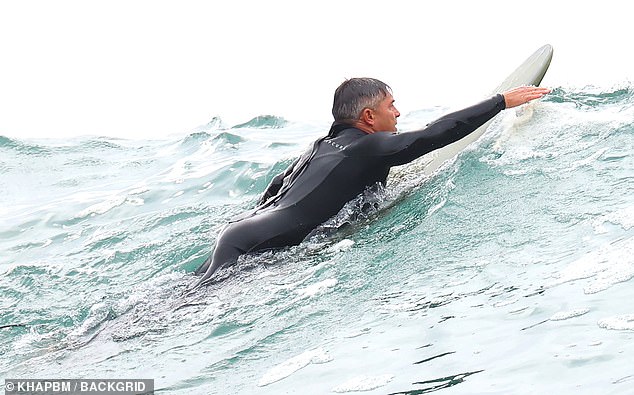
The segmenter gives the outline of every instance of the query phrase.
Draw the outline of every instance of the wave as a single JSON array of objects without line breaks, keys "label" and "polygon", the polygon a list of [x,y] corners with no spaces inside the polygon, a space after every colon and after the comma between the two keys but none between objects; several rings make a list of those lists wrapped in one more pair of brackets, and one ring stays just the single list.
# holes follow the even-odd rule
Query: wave
[{"label": "wave", "polygon": [[12,147],[15,143],[15,141],[7,137],[3,136],[0,135],[0,147]]},{"label": "wave", "polygon": [[221,118],[216,116],[216,117],[211,118],[213,119],[205,125],[204,126],[207,130],[211,130],[222,129],[226,128],[226,126],[222,120]]},{"label": "wave", "polygon": [[209,122],[203,125],[197,127],[189,134],[190,136],[195,135],[207,135],[211,132],[219,130],[227,129],[228,127],[220,117],[214,116]]},{"label": "wave", "polygon": [[195,132],[188,135],[180,141],[180,145],[192,153],[200,149],[201,147],[210,143],[219,149],[230,148],[236,148],[237,145],[248,140],[239,135],[227,132],[222,132],[217,134],[205,132]]},{"label": "wave", "polygon": [[270,128],[282,128],[288,125],[288,121],[282,117],[275,116],[271,115],[261,115],[253,118],[247,122],[233,126],[232,129],[245,128],[257,128],[261,129]]},{"label": "wave", "polygon": [[79,149],[107,149],[120,150],[125,148],[125,147],[112,141],[115,138],[99,137],[95,137],[84,140],[79,143]]},{"label": "wave", "polygon": [[4,136],[0,136],[0,149],[5,149],[13,151],[21,154],[39,156],[45,156],[50,155],[51,151],[49,148],[36,144],[24,142],[17,139],[12,139]]},{"label": "wave", "polygon": [[183,144],[187,144],[193,142],[199,143],[208,140],[211,136],[211,134],[207,132],[203,131],[197,131],[199,132],[194,132],[187,135],[182,141]]},{"label": "wave", "polygon": [[590,86],[579,89],[558,87],[553,90],[552,93],[544,98],[544,102],[565,103],[574,103],[577,108],[583,107],[596,108],[601,106],[631,104],[634,100],[634,88],[631,84],[627,84],[608,88],[592,87]]},{"label": "wave", "polygon": [[83,153],[87,151],[118,150],[119,151],[127,148],[123,145],[112,142],[113,138],[105,137],[92,137],[85,139],[74,139],[64,140],[62,144],[57,140],[51,140],[44,143],[37,143],[34,141],[22,141],[18,139],[0,136],[0,150],[5,149],[22,155],[33,156],[50,156],[56,154],[69,154],[78,152]]},{"label": "wave", "polygon": [[222,132],[213,138],[214,142],[215,141],[221,142],[233,145],[246,141],[247,140],[238,135],[227,132]]}]

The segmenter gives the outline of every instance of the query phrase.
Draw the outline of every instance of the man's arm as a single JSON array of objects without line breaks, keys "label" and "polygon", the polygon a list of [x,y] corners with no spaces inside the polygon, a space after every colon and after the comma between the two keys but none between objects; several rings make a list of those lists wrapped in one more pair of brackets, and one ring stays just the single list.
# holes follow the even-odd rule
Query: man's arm
[{"label": "man's arm", "polygon": [[546,88],[530,87],[519,87],[495,96],[470,107],[448,114],[431,123],[424,129],[400,134],[384,133],[374,133],[367,142],[373,154],[381,157],[391,165],[400,165],[410,162],[427,153],[450,144],[463,138],[474,131],[504,109],[518,106],[534,99],[541,97],[550,91]]},{"label": "man's arm", "polygon": [[257,206],[264,204],[270,198],[276,195],[282,186],[284,180],[293,170],[299,159],[297,159],[283,172],[274,177],[258,202]]},{"label": "man's arm", "polygon": [[364,142],[367,147],[362,150],[391,166],[406,164],[429,152],[445,146],[461,139],[471,133],[505,108],[505,100],[501,94],[464,109],[448,114],[429,124],[423,129],[415,131],[397,134],[393,133],[375,133],[367,137]]}]

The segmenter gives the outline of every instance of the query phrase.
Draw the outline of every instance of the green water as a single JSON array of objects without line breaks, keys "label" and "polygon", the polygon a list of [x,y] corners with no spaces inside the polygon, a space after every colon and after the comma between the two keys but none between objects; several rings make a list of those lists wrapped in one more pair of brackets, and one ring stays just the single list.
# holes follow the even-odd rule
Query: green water
[{"label": "green water", "polygon": [[[265,116],[228,129],[217,119],[187,135],[161,140],[126,140],[101,137],[60,140],[22,140],[0,137],[0,312],[0,378],[153,378],[160,394],[252,394],[364,392],[374,394],[420,394],[438,391],[449,394],[510,394],[514,393],[629,394],[634,378],[634,293],[631,286],[634,275],[634,92],[629,85],[616,89],[557,89],[546,100],[519,111],[504,111],[480,141],[430,179],[421,176],[417,162],[394,170],[387,189],[377,195],[381,207],[332,237],[319,237],[284,251],[247,257],[225,275],[228,279],[185,297],[185,290],[196,281],[193,271],[213,249],[215,237],[229,218],[253,206],[268,182],[328,128],[328,124],[303,124]],[[443,111],[434,109],[401,116],[405,130],[423,126]],[[344,211],[332,221],[346,221],[349,214]]]}]

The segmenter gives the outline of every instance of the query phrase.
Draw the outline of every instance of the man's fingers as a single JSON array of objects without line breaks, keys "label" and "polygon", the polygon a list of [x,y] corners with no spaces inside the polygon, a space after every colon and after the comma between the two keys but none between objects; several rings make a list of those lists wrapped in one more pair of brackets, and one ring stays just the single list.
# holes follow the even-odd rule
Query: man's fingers
[{"label": "man's fingers", "polygon": [[528,102],[542,97],[552,91],[548,88],[529,86],[522,86],[510,90],[503,93],[505,99],[506,107],[509,108],[515,107]]}]

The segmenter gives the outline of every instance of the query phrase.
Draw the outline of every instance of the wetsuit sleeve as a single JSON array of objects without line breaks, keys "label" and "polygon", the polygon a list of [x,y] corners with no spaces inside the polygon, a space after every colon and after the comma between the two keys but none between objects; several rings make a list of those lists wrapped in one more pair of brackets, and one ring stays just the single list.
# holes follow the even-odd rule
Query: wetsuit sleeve
[{"label": "wetsuit sleeve", "polygon": [[376,139],[371,143],[373,147],[368,150],[379,156],[391,166],[405,164],[427,153],[457,141],[474,131],[505,108],[504,95],[499,94],[475,105],[446,115],[431,123],[421,130],[399,134],[377,133],[370,135]]},{"label": "wetsuit sleeve", "polygon": [[297,159],[283,172],[274,177],[257,204],[258,206],[264,204],[267,200],[273,196],[275,196],[280,189],[283,184],[284,178],[288,176],[293,170],[296,164],[298,163],[299,159]]}]

